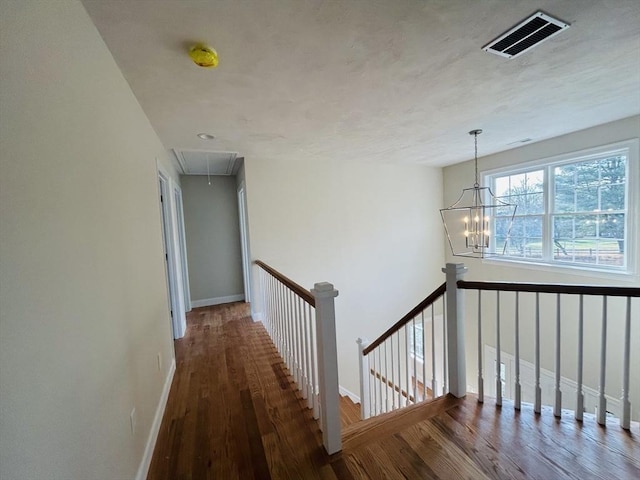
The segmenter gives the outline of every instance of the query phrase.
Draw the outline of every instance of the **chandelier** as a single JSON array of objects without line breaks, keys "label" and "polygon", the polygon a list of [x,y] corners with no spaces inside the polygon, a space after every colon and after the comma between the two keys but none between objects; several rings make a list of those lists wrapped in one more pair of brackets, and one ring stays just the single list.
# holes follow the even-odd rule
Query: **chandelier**
[{"label": "chandelier", "polygon": [[489,187],[480,187],[478,179],[478,135],[483,132],[479,128],[468,133],[474,136],[475,144],[475,154],[474,158],[475,172],[475,182],[473,187],[464,189],[458,200],[452,205],[440,210],[447,238],[453,255],[458,256],[481,258],[505,254],[517,205],[506,203],[495,197]]}]

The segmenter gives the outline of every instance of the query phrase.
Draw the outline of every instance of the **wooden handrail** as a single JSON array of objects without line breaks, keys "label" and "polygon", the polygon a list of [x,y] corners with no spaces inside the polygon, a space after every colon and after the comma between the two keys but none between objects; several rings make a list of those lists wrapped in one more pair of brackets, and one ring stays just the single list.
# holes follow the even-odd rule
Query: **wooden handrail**
[{"label": "wooden handrail", "polygon": [[379,337],[363,350],[363,354],[365,356],[377,347],[411,320],[417,315],[429,306],[433,304],[437,299],[445,293],[446,289],[446,283],[443,283],[427,297]]},{"label": "wooden handrail", "polygon": [[557,284],[544,284],[509,282],[489,282],[469,281],[459,280],[457,283],[458,288],[478,290],[503,291],[533,292],[559,294],[574,294],[605,296],[628,297],[640,297],[640,288],[630,287],[604,286],[579,285]]},{"label": "wooden handrail", "polygon": [[307,290],[298,284],[276,270],[259,260],[255,260],[254,263],[266,271],[292,291],[306,302],[315,308],[315,297]]}]

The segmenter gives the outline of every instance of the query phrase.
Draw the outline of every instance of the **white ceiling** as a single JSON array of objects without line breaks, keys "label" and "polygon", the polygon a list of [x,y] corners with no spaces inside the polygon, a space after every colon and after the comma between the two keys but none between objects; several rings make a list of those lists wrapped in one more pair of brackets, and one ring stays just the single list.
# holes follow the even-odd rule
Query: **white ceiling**
[{"label": "white ceiling", "polygon": [[[167,149],[229,151],[253,159],[283,158],[298,161],[336,159],[443,166],[473,158],[473,142],[466,132],[477,127],[485,130],[479,141],[480,156],[516,147],[519,139],[531,138],[534,142],[640,113],[640,0],[361,0],[335,1],[287,0],[83,0],[86,7],[150,121]],[[480,50],[485,44],[539,9],[570,23],[571,28],[515,59],[507,60]],[[220,62],[216,69],[197,68],[186,54],[190,46],[201,40],[218,50]],[[199,139],[195,134],[206,132],[217,136],[212,142]]]}]

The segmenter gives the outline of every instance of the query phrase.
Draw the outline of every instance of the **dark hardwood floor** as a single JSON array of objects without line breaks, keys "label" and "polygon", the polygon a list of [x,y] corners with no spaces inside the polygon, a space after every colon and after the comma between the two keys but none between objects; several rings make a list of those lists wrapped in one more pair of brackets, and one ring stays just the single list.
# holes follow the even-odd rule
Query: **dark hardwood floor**
[{"label": "dark hardwood floor", "polygon": [[616,423],[601,429],[589,415],[581,425],[568,413],[558,421],[547,408],[539,417],[526,405],[519,414],[506,401],[501,410],[489,403],[480,406],[470,394],[464,399],[445,397],[376,418],[358,422],[355,408],[348,405],[342,416],[344,447],[342,452],[330,457],[324,451],[318,426],[301,400],[283,363],[262,325],[251,321],[247,305],[237,303],[196,309],[189,313],[187,335],[176,342],[177,368],[150,469],[148,479],[362,479],[430,479],[581,479],[640,479],[640,433],[635,423],[631,433],[622,431]]}]

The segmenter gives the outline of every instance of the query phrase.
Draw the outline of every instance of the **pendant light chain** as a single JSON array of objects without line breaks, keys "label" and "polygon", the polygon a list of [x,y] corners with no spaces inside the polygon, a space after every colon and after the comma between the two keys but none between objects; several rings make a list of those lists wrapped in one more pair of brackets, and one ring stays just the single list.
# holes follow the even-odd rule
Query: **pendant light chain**
[{"label": "pendant light chain", "polygon": [[472,133],[474,134],[475,146],[475,182],[474,187],[477,188],[479,187],[478,176],[478,135],[481,131],[476,130]]}]

